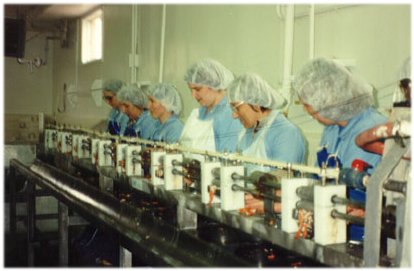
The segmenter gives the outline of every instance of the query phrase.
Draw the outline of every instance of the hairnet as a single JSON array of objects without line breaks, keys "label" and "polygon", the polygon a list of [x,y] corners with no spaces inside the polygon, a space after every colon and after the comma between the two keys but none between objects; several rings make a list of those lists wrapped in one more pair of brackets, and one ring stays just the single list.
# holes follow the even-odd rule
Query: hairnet
[{"label": "hairnet", "polygon": [[351,73],[337,62],[323,58],[318,58],[312,60],[303,67],[296,76],[294,81],[293,86],[302,102],[310,105],[323,117],[335,121],[341,121],[349,119],[361,112],[373,104],[372,87],[364,80]]},{"label": "hairnet", "polygon": [[120,91],[118,92],[117,97],[121,102],[123,101],[127,101],[132,103],[133,104],[142,108],[146,108],[147,106],[148,101],[147,97],[144,93],[137,85],[133,84],[131,85],[127,85],[122,87]]},{"label": "hairnet", "polygon": [[188,83],[190,83],[209,87],[216,90],[226,89],[231,82],[232,82],[234,78],[233,73],[216,60],[207,59],[194,63],[187,71],[184,80]]},{"label": "hairnet", "polygon": [[111,93],[115,94],[121,89],[124,84],[121,80],[111,79],[109,80],[107,80],[104,84],[103,90],[106,91],[113,92]]},{"label": "hairnet", "polygon": [[147,94],[148,95],[153,97],[158,101],[169,111],[173,112],[173,113],[178,115],[181,111],[182,106],[180,97],[178,92],[174,85],[165,83],[160,83],[152,85],[146,92]]},{"label": "hairnet", "polygon": [[285,100],[281,94],[276,90],[271,87],[266,81],[256,74],[250,73],[239,76],[230,85],[227,90],[227,94],[230,102],[240,102],[242,101],[249,104],[261,106],[267,108],[275,109],[279,108],[285,104]]},{"label": "hairnet", "polygon": [[410,57],[405,60],[403,65],[400,70],[399,75],[399,80],[407,79],[411,79],[411,57]]}]

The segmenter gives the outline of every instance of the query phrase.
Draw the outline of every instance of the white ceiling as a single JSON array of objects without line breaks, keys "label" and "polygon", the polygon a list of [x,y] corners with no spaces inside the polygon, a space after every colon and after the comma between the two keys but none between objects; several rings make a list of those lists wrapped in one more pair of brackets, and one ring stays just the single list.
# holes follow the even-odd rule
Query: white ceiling
[{"label": "white ceiling", "polygon": [[65,18],[65,19],[69,19],[78,17],[82,16],[86,14],[90,11],[94,9],[100,5],[94,4],[77,4],[75,5],[50,5],[46,7],[40,12],[36,18],[36,19],[41,20],[53,20]]}]

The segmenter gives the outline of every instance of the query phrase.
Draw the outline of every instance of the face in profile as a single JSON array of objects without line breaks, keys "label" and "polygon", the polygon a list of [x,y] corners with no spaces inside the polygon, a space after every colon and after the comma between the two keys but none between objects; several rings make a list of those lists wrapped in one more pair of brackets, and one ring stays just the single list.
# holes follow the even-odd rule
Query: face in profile
[{"label": "face in profile", "polygon": [[152,117],[156,119],[160,119],[161,116],[166,112],[166,108],[157,100],[154,97],[150,96],[148,98],[148,109],[150,112]]},{"label": "face in profile", "polygon": [[247,129],[254,127],[259,119],[259,115],[257,110],[255,110],[253,106],[250,105],[243,102],[234,102],[229,104],[231,105],[233,111],[233,115],[232,113],[233,118],[239,119],[240,123]]},{"label": "face in profile", "polygon": [[129,117],[129,119],[134,120],[135,120],[140,116],[143,111],[141,108],[131,103],[132,102],[124,101],[126,102],[121,102],[119,107],[121,111]]},{"label": "face in profile", "polygon": [[201,106],[211,107],[215,102],[216,96],[215,94],[218,92],[214,90],[209,87],[190,83],[188,85],[189,89],[190,88],[192,96]]},{"label": "face in profile", "polygon": [[314,109],[311,105],[304,103],[302,103],[305,111],[313,118],[319,122],[320,123],[324,125],[332,125],[336,124],[334,121],[329,119],[325,118],[319,114],[319,112],[315,110]]},{"label": "face in profile", "polygon": [[119,108],[120,104],[119,105],[119,101],[116,96],[116,95],[109,91],[103,91],[103,98],[105,102],[113,108]]}]

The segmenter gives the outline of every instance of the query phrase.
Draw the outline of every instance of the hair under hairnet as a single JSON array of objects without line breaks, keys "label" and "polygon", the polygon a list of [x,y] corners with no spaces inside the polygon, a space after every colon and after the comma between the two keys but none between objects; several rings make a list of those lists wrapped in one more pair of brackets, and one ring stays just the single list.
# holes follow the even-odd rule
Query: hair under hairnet
[{"label": "hair under hairnet", "polygon": [[190,83],[209,87],[215,90],[223,90],[227,88],[229,84],[233,81],[234,77],[232,72],[225,67],[219,62],[215,60],[211,59],[207,59],[194,63],[187,71],[184,80],[188,83]]},{"label": "hair under hairnet", "polygon": [[151,86],[147,91],[147,95],[153,97],[163,105],[167,110],[172,112],[177,115],[181,112],[182,106],[181,100],[178,92],[174,85],[165,83],[159,83]]},{"label": "hair under hairnet", "polygon": [[411,57],[408,57],[404,62],[403,66],[401,68],[399,74],[399,80],[407,79],[411,79]]},{"label": "hair under hairnet", "polygon": [[114,94],[115,94],[121,89],[124,84],[121,80],[111,79],[109,80],[107,80],[104,84],[103,90],[106,91],[108,91]]},{"label": "hair under hairnet", "polygon": [[249,104],[261,106],[267,108],[275,109],[279,108],[284,105],[286,100],[279,92],[271,87],[266,81],[256,74],[251,73],[247,73],[236,78],[229,86],[227,90],[227,94],[230,102],[240,102],[242,101]]},{"label": "hair under hairnet", "polygon": [[335,121],[339,121],[348,120],[361,112],[373,104],[373,100],[372,87],[364,80],[349,71],[337,62],[323,58],[316,58],[307,63],[299,72],[294,79],[293,86],[302,102],[311,106],[323,117]]},{"label": "hair under hairnet", "polygon": [[133,84],[131,85],[127,85],[121,88],[117,95],[117,97],[122,103],[122,101],[126,101],[130,102],[135,105],[142,108],[146,108],[147,106],[148,101],[147,97],[144,93],[137,85]]}]

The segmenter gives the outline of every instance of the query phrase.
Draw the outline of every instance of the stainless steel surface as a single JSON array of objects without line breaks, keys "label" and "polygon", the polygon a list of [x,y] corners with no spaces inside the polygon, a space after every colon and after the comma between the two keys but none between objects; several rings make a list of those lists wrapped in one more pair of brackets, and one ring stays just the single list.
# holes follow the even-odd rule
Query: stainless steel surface
[{"label": "stainless steel surface", "polygon": [[407,182],[408,187],[407,196],[405,199],[400,199],[397,201],[396,228],[396,238],[397,242],[396,257],[396,266],[401,267],[411,267],[411,213],[411,182]]},{"label": "stainless steel surface", "polygon": [[392,171],[400,161],[402,156],[410,149],[410,143],[409,141],[405,148],[403,148],[397,144],[394,144],[385,156],[383,157],[381,162],[372,175],[368,183],[367,188],[366,213],[365,214],[365,228],[370,230],[365,232],[364,241],[364,258],[365,266],[370,267],[378,267],[380,263],[380,240],[381,226],[382,208],[383,186]]},{"label": "stainless steel surface", "polygon": [[156,197],[171,201],[173,197],[176,202],[180,202],[183,207],[222,223],[257,237],[271,242],[284,248],[302,255],[316,260],[327,265],[339,267],[359,267],[363,266],[362,254],[360,257],[354,255],[355,253],[350,253],[350,249],[346,244],[342,244],[323,246],[317,244],[311,240],[303,239],[295,240],[295,234],[286,233],[279,229],[266,225],[262,216],[252,216],[248,217],[240,215],[237,211],[224,211],[219,208],[219,204],[212,204],[212,207],[202,204],[200,195],[186,192],[176,191],[165,191],[162,186],[154,186],[146,179],[134,177],[132,183],[134,188],[144,192],[151,191]]},{"label": "stainless steel surface", "polygon": [[345,214],[345,213],[338,212],[338,211],[334,209],[331,213],[331,216],[337,219],[342,219],[350,222],[354,224],[360,225],[364,225],[364,219],[359,217],[354,216]]},{"label": "stainless steel surface", "polygon": [[49,190],[61,201],[77,212],[97,222],[103,223],[112,228],[122,235],[131,240],[142,249],[163,260],[166,266],[242,266],[249,264],[220,248],[194,238],[185,232],[181,231],[166,223],[144,214],[141,210],[119,201],[115,198],[98,190],[82,181],[37,159],[29,169],[17,161],[12,159],[12,164],[22,173],[28,176],[31,183],[35,182]]}]

